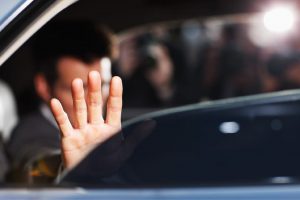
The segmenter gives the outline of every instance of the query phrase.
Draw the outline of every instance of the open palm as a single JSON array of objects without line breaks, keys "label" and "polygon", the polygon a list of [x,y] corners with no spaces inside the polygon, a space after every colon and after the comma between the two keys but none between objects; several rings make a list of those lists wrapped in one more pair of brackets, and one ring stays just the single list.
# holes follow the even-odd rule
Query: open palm
[{"label": "open palm", "polygon": [[63,159],[65,168],[69,169],[73,167],[85,157],[92,149],[106,141],[117,133],[121,128],[122,93],[122,83],[120,77],[113,77],[110,86],[110,91],[107,104],[106,120],[104,120],[102,116],[103,104],[101,92],[101,82],[100,73],[93,71],[88,74],[88,80],[87,103],[85,99],[85,93],[83,87],[83,83],[81,79],[75,79],[72,83],[72,93],[75,118],[76,121],[72,125],[59,100],[55,99],[51,99],[51,109],[61,132],[61,146]]}]

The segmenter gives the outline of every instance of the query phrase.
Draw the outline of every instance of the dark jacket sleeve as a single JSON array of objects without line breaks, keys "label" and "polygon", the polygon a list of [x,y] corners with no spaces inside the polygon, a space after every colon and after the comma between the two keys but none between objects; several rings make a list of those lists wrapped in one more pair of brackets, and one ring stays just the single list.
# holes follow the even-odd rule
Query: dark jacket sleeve
[{"label": "dark jacket sleeve", "polygon": [[3,182],[4,182],[6,173],[7,173],[8,169],[8,164],[5,153],[4,154],[4,150],[2,140],[0,140],[0,183]]},{"label": "dark jacket sleeve", "polygon": [[13,175],[25,173],[28,176],[34,175],[36,173],[35,169],[41,169],[41,165],[44,170],[45,163],[47,165],[43,160],[45,157],[60,153],[59,132],[57,128],[55,127],[46,119],[39,113],[34,113],[21,120],[13,132],[9,142],[8,142],[6,147],[8,155],[9,160],[11,164],[11,170]]}]

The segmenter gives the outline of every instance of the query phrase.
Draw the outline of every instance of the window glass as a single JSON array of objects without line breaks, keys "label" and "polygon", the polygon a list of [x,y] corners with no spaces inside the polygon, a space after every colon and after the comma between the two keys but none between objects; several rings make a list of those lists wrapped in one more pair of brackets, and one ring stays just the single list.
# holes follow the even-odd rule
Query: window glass
[{"label": "window glass", "polygon": [[5,26],[22,11],[32,0],[0,0],[0,31],[2,31]]}]

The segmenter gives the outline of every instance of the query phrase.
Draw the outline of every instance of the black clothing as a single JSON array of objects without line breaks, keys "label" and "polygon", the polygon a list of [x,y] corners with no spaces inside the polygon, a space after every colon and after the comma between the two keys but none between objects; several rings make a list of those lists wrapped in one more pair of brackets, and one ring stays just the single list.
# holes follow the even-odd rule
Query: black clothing
[{"label": "black clothing", "polygon": [[39,111],[33,113],[22,119],[13,132],[10,140],[7,146],[8,155],[11,162],[13,168],[18,168],[22,166],[35,159],[37,159],[48,154],[49,152],[58,151],[60,150],[59,131],[56,127],[47,120]]},{"label": "black clothing", "polygon": [[2,140],[0,140],[0,182],[3,182],[5,178],[6,173],[8,169],[8,165],[6,157],[4,152]]}]

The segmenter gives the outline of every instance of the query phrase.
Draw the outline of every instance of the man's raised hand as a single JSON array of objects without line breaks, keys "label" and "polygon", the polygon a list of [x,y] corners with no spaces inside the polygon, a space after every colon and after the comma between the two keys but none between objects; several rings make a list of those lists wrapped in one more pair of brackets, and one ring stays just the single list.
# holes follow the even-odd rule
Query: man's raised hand
[{"label": "man's raised hand", "polygon": [[59,100],[55,99],[51,100],[50,104],[53,114],[60,129],[61,135],[61,145],[62,155],[64,162],[64,167],[68,169],[72,168],[79,162],[96,146],[106,141],[117,133],[121,128],[122,95],[123,90],[122,87],[122,80],[118,77],[113,77],[110,84],[110,90],[107,105],[106,121],[102,118],[103,107],[103,103],[101,91],[101,81],[100,74],[96,71],[91,71],[88,76],[88,88],[86,99],[82,79],[77,79],[73,80],[72,85],[72,92],[75,122],[72,125]]}]

